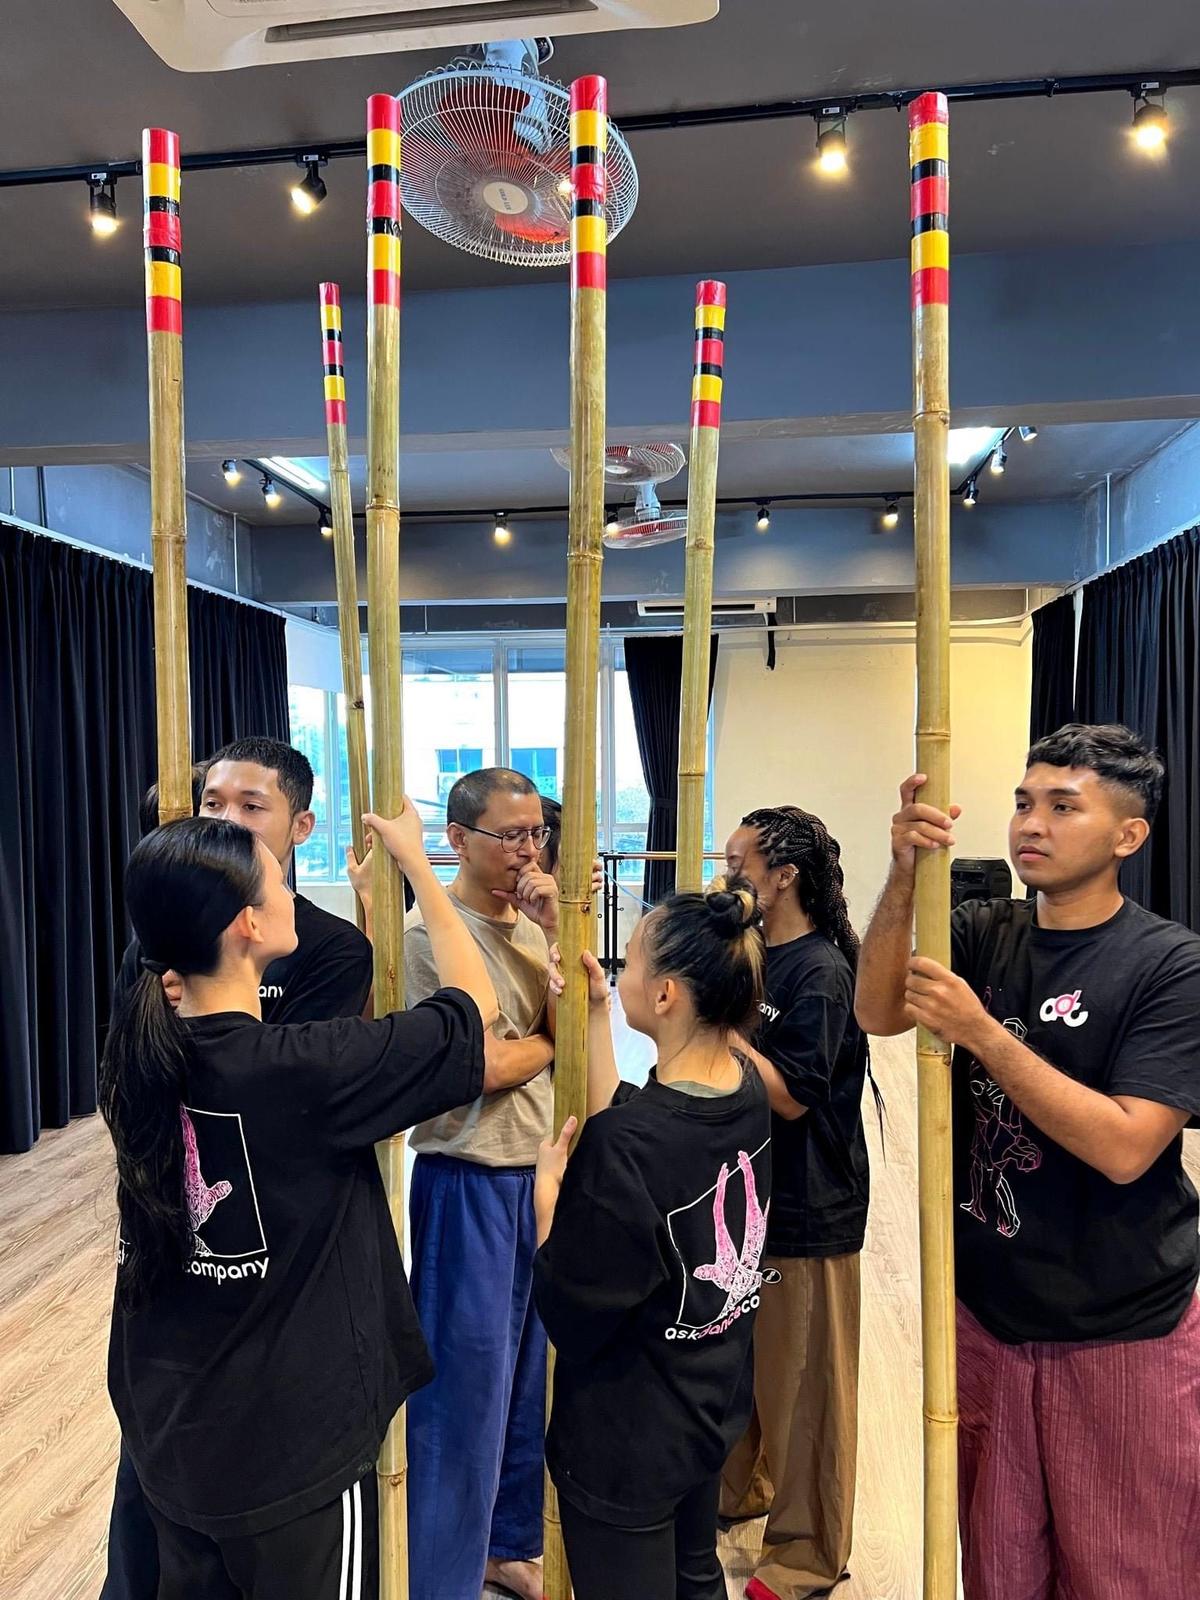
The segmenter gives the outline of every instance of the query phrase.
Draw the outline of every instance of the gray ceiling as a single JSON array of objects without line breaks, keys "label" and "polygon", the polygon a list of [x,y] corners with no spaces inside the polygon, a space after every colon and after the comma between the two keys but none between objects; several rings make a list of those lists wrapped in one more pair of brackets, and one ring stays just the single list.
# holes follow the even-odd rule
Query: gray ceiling
[{"label": "gray ceiling", "polygon": [[[1003,8],[929,0],[903,14],[893,0],[820,7],[794,0],[727,0],[715,22],[690,28],[574,38],[562,43],[550,70],[564,82],[584,70],[608,75],[614,114],[979,79],[1191,67],[1200,55],[1195,0],[1010,0]],[[186,152],[360,135],[366,93],[401,86],[445,57],[413,54],[259,68],[219,74],[177,74],[160,62],[109,0],[6,0],[0,87],[4,167],[135,156],[142,125],[158,122],[179,130]],[[874,112],[851,121],[852,174],[834,186],[811,171],[812,124],[792,121],[633,136],[643,191],[638,213],[612,249],[612,271],[622,276],[891,257],[906,227],[903,120]],[[1126,136],[1131,104],[1122,95],[962,106],[953,113],[954,242],[957,252],[1102,242],[1111,237],[1169,239],[1200,235],[1200,89],[1173,94],[1171,153],[1159,164],[1134,156]],[[192,301],[306,297],[322,276],[356,285],[363,268],[361,167],[351,160],[329,169],[330,198],[311,219],[299,219],[287,201],[288,168],[188,174],[184,181],[185,295]],[[108,242],[90,238],[83,184],[0,191],[3,302],[8,305],[135,305],[141,296],[138,184],[125,180],[117,192],[125,226]],[[452,287],[521,279],[440,244],[410,222],[405,232],[405,277],[410,288]]]},{"label": "gray ceiling", "polygon": [[[721,449],[719,494],[730,497],[765,498],[792,493],[871,496],[903,491],[912,484],[911,434],[904,433],[727,442]],[[988,501],[1027,502],[1076,498],[1110,473],[1116,476],[1131,471],[1189,423],[1179,421],[1076,424],[1044,427],[1027,446],[1015,438],[1008,443],[1009,467],[1002,477],[981,476],[981,493]],[[548,451],[478,451],[453,454],[403,452],[401,466],[402,505],[412,514],[421,510],[514,510],[565,503],[567,478]],[[251,523],[269,526],[313,521],[317,512],[278,481],[285,501],[274,513],[265,508],[257,475],[248,470],[237,488],[228,488],[216,460],[188,460],[187,486],[198,497]],[[355,511],[361,513],[365,498],[365,460],[355,456],[350,464]],[[686,471],[661,488],[664,501],[686,497]],[[328,468],[322,458],[306,458],[302,463],[322,479]]]}]

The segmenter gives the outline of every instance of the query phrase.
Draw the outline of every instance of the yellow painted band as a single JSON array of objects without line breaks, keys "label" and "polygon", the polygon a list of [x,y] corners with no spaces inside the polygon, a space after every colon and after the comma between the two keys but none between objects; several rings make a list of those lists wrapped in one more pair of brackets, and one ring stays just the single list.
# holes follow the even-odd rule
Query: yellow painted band
[{"label": "yellow painted band", "polygon": [[388,234],[372,234],[370,238],[370,266],[372,270],[386,270],[399,273],[401,266],[401,238]]},{"label": "yellow painted band", "polygon": [[368,130],[368,150],[367,157],[369,166],[389,165],[399,168],[401,163],[401,139],[399,134],[390,129],[379,128]]},{"label": "yellow painted band", "polygon": [[572,149],[584,146],[593,146],[602,150],[606,149],[607,139],[607,117],[598,111],[590,110],[582,110],[570,114],[570,141]]},{"label": "yellow painted band", "polygon": [[722,397],[723,379],[714,375],[704,374],[698,374],[693,377],[692,394],[692,401],[714,401],[719,403]]},{"label": "yellow painted band", "polygon": [[572,218],[572,247],[578,253],[602,253],[606,252],[607,232],[606,219],[602,216],[585,216]]},{"label": "yellow painted band", "polygon": [[345,383],[344,377],[326,374],[324,378],[324,399],[329,400],[344,400],[346,396]]},{"label": "yellow painted band", "polygon": [[922,125],[910,131],[910,165],[915,165],[921,161],[932,159],[948,160],[948,124],[930,122]]},{"label": "yellow painted band", "polygon": [[173,263],[157,261],[146,261],[146,295],[177,299],[181,299],[181,268]]},{"label": "yellow painted band", "polygon": [[340,305],[334,305],[322,304],[322,328],[328,331],[342,331],[342,311]]},{"label": "yellow painted band", "polygon": [[701,305],[696,307],[695,316],[695,325],[696,329],[711,328],[723,331],[725,327],[726,313],[726,307],[717,305]]},{"label": "yellow painted band", "polygon": [[180,197],[180,168],[165,164],[151,162],[146,170],[145,193],[178,201]]},{"label": "yellow painted band", "polygon": [[949,233],[943,230],[932,230],[913,236],[911,243],[911,268],[913,272],[928,268],[948,268],[950,263]]}]

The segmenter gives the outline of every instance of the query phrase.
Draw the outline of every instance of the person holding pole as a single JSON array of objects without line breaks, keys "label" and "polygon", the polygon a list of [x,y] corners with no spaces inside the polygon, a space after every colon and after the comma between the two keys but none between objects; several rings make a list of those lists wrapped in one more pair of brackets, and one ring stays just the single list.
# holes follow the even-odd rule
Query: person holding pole
[{"label": "person holding pole", "polygon": [[1068,725],[1032,746],[1016,794],[1008,846],[1018,876],[1036,898],[965,903],[952,915],[952,968],[911,953],[914,870],[918,857],[950,851],[959,810],[927,804],[923,773],[906,779],[892,827],[890,877],[863,944],[855,992],[858,1022],[873,1034],[895,1035],[918,1023],[956,1047],[952,1073],[963,1582],[968,1600],[1071,1594],[1073,1600],[1141,1600],[1192,1593],[1200,1567],[1200,1336],[1198,1202],[1181,1162],[1182,1129],[1200,1109],[1200,937],[1123,898],[1119,867],[1146,843],[1165,780],[1162,761],[1138,736],[1121,726]]}]

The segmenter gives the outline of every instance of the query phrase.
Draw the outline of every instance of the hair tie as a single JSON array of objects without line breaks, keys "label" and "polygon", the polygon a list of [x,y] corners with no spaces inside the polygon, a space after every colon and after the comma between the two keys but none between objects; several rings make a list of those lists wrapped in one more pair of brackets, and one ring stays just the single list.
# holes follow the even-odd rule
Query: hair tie
[{"label": "hair tie", "polygon": [[141,959],[141,965],[144,970],[160,977],[164,976],[171,969],[167,963],[160,962],[143,955]]}]

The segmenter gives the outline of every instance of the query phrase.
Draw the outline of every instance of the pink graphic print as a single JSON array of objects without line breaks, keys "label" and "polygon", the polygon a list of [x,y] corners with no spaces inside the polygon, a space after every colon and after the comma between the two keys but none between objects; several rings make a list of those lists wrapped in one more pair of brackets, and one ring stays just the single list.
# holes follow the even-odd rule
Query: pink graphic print
[{"label": "pink graphic print", "polygon": [[[1003,1238],[1014,1238],[1022,1223],[1007,1172],[1034,1173],[1041,1165],[1042,1151],[1026,1134],[1021,1113],[978,1062],[971,1056],[968,1081],[975,1104],[975,1125],[970,1150],[970,1199],[959,1203],[959,1208],[986,1225],[990,1209],[995,1208],[995,1229]],[[1023,1043],[1028,1031],[1020,1018],[1007,1018],[1002,1025]],[[984,1004],[990,1010],[992,996],[990,988],[985,991]]]},{"label": "pink graphic print", "polygon": [[206,1183],[201,1172],[194,1126],[186,1110],[181,1105],[180,1112],[185,1154],[185,1197],[195,1238],[197,1254],[206,1255],[211,1253],[197,1231],[209,1218],[219,1202],[232,1193],[232,1184],[224,1179],[210,1186]]},{"label": "pink graphic print", "polygon": [[700,1280],[713,1282],[726,1291],[726,1305],[713,1321],[718,1323],[736,1303],[755,1293],[762,1284],[763,1278],[759,1263],[766,1236],[766,1213],[759,1205],[751,1158],[746,1151],[738,1151],[738,1164],[744,1179],[746,1195],[746,1222],[744,1239],[740,1256],[735,1249],[725,1217],[725,1198],[730,1173],[727,1163],[722,1164],[715,1191],[713,1209],[715,1240],[715,1261],[694,1269],[693,1276]]}]

